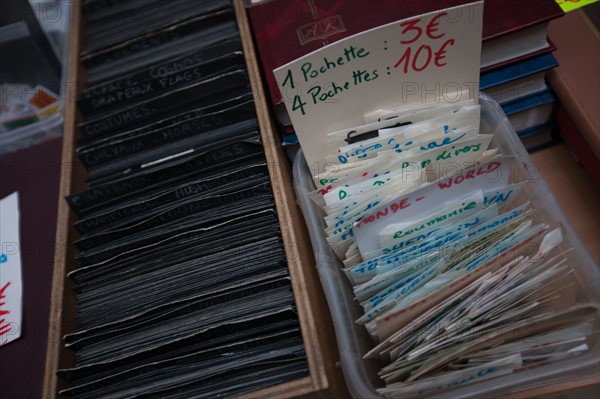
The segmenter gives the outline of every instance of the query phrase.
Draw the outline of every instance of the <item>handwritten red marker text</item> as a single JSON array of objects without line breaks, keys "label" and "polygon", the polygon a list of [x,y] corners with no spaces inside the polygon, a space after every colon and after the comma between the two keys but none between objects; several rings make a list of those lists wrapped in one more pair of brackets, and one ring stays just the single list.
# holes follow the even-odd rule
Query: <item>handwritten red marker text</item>
[{"label": "handwritten red marker text", "polygon": [[7,310],[3,310],[2,308],[5,304],[4,300],[5,298],[5,292],[8,287],[9,287],[10,283],[11,282],[7,282],[1,289],[0,287],[0,336],[6,335],[8,333],[12,330],[12,328],[10,324],[5,324],[5,318],[2,316],[8,315],[10,312]]},{"label": "handwritten red marker text", "polygon": [[[432,61],[436,67],[442,67],[446,65],[446,57],[447,47],[455,45],[455,40],[451,38],[444,41],[435,52],[429,44],[423,44],[416,49],[413,54],[413,46],[407,46],[403,54],[394,65],[394,68],[402,67],[404,73],[408,73],[409,68],[417,72],[421,72],[430,66]],[[436,40],[440,40],[446,36],[446,33],[439,33],[439,19],[447,15],[447,11],[437,15],[424,27],[420,26],[422,20],[419,18],[403,22],[399,25],[404,28],[402,34],[408,36],[406,40],[401,40],[400,44],[409,45],[421,38],[424,32],[429,39]]]}]

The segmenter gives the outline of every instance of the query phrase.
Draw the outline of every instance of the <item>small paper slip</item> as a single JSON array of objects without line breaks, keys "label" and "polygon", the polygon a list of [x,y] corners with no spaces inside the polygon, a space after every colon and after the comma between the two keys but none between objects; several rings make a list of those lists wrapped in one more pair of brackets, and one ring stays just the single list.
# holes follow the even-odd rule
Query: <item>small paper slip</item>
[{"label": "small paper slip", "polygon": [[378,208],[374,213],[367,215],[354,225],[353,229],[361,254],[377,250],[379,246],[379,233],[388,226],[397,223],[413,223],[425,216],[436,206],[443,205],[447,206],[461,198],[465,198],[479,190],[487,191],[506,187],[512,158],[505,157],[473,169],[426,186],[407,195],[402,196],[387,204]]},{"label": "small paper slip", "polygon": [[19,228],[19,218],[18,193],[16,192],[0,200],[0,307],[0,346],[4,345],[15,340],[21,336],[22,304],[22,285]]}]

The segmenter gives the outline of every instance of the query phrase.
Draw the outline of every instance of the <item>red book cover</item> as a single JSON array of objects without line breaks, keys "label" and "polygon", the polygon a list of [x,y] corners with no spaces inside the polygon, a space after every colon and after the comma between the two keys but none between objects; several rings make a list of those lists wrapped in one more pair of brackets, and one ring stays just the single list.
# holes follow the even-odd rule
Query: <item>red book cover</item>
[{"label": "red book cover", "polygon": [[[399,20],[441,9],[473,2],[473,0],[380,0],[376,1],[360,0],[271,0],[273,1],[255,2],[248,10],[263,69],[270,88],[273,104],[281,103],[281,97],[272,70],[324,46],[363,31]],[[483,41],[490,40],[527,27],[561,16],[563,12],[553,0],[486,0],[484,8]]]}]

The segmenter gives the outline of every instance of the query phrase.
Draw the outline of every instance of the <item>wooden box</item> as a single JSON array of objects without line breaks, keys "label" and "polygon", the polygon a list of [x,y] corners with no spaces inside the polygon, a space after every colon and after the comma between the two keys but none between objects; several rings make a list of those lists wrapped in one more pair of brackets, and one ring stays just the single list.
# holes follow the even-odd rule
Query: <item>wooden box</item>
[{"label": "wooden box", "polygon": [[[291,170],[282,152],[269,110],[256,59],[251,33],[242,0],[236,0],[234,4],[249,74],[254,93],[256,108],[270,174],[298,312],[311,376],[244,395],[243,398],[349,398],[340,368],[335,366],[339,358],[332,321],[321,288],[308,235],[293,192]],[[67,383],[56,376],[57,369],[74,367],[74,353],[63,346],[62,337],[76,329],[75,318],[77,301],[72,282],[66,274],[78,266],[75,257],[77,250],[73,243],[79,237],[73,226],[78,217],[69,208],[63,197],[83,190],[84,185],[85,169],[76,155],[76,141],[79,135],[77,125],[81,120],[76,101],[79,92],[84,88],[83,67],[79,60],[80,50],[85,47],[85,28],[80,3],[74,1],[72,5],[68,66],[67,94],[65,100],[65,122],[56,243],[48,343],[45,368],[43,398],[56,398],[59,390],[67,387]]]}]

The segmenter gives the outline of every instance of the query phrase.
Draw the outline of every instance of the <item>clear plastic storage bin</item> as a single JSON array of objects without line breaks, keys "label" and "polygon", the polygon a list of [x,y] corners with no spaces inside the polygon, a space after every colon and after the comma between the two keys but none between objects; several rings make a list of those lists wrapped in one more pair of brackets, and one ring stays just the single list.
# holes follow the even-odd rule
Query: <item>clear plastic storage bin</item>
[{"label": "clear plastic storage bin", "polygon": [[52,138],[61,136],[63,133],[63,117],[60,111],[52,116],[34,123],[0,135],[0,155],[19,150]]},{"label": "clear plastic storage bin", "polygon": [[[350,392],[356,399],[379,398],[376,388],[384,385],[377,375],[380,366],[376,360],[364,360],[363,355],[374,345],[364,326],[354,323],[362,314],[361,308],[355,300],[350,283],[341,270],[342,264],[330,249],[325,237],[323,213],[305,194],[315,190],[310,172],[303,155],[300,151],[294,161],[294,187],[312,240],[316,263],[322,285],[333,319],[344,374]],[[558,250],[574,249],[565,255],[573,271],[569,282],[561,281],[560,299],[551,304],[558,310],[566,309],[574,304],[598,303],[600,294],[599,285],[600,278],[599,269],[567,220],[551,191],[543,180],[537,168],[529,156],[501,108],[491,97],[481,95],[480,102],[482,109],[480,130],[482,134],[495,134],[491,147],[498,148],[504,155],[514,155],[516,159],[508,184],[526,180],[525,187],[512,205],[516,206],[529,200],[536,211],[536,220],[552,227],[561,227],[564,239]],[[477,383],[470,384],[460,388],[440,393],[436,398],[470,398],[493,397],[560,382],[577,380],[596,375],[600,362],[600,344],[597,333],[588,343],[590,349],[583,355]],[[595,330],[599,330],[597,316],[594,322]]]},{"label": "clear plastic storage bin", "polygon": [[[74,99],[68,96],[73,94],[69,92],[72,84],[67,81],[67,68],[70,22],[71,18],[70,13],[70,2],[54,0],[29,0],[30,9],[25,4],[22,11],[33,13],[43,31],[46,35],[52,48],[62,66],[60,77],[59,87],[53,87],[42,79],[45,75],[40,69],[40,64],[23,62],[20,58],[16,62],[22,62],[22,75],[30,77],[31,81],[27,82],[19,81],[7,81],[1,83],[16,84],[28,84],[33,87],[40,83],[56,93],[61,104],[59,110],[54,114],[31,124],[10,131],[2,132],[0,136],[0,155],[16,151],[56,137],[62,136],[64,124],[63,108],[66,103]],[[21,22],[26,32],[21,35],[30,35],[26,24]],[[26,48],[22,51],[30,52],[30,48]],[[13,7],[21,7],[16,3]],[[10,38],[4,37],[9,42]]]}]

